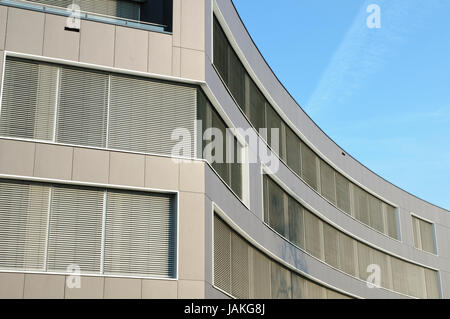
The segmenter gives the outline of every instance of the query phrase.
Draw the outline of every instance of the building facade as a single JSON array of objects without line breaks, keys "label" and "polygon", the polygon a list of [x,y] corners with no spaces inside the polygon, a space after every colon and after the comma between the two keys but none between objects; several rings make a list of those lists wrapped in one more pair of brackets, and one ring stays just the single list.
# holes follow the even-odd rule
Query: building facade
[{"label": "building facade", "polygon": [[417,198],[376,175],[340,148],[311,120],[274,75],[250,37],[231,0],[62,0],[46,1],[0,0],[0,298],[450,298],[450,212]]}]

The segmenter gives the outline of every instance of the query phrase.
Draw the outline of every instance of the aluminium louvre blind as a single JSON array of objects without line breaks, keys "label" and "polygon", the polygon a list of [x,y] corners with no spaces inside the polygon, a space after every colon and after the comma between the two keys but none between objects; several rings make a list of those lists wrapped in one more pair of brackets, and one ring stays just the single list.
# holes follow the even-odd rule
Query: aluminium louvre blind
[{"label": "aluminium louvre blind", "polygon": [[128,76],[111,75],[110,123],[108,147],[124,150],[171,155],[173,147],[180,142],[171,139],[173,131],[177,129],[185,129],[189,131],[191,138],[184,141],[183,146],[185,150],[190,150],[191,156],[194,156],[194,129],[196,117],[196,105],[197,93],[195,88],[191,87],[160,82]]},{"label": "aluminium louvre blind", "polygon": [[358,257],[359,273],[359,278],[362,280],[367,281],[368,278],[370,274],[367,270],[368,270],[367,267],[372,264],[371,259],[371,252],[372,248],[362,243],[358,242],[357,243],[357,253]]},{"label": "aluminium louvre blind", "polygon": [[439,286],[438,272],[435,271],[427,268],[424,268],[425,274],[426,287],[427,297],[429,299],[440,299]]},{"label": "aluminium louvre blind", "polygon": [[303,215],[303,207],[295,200],[289,196],[288,204],[289,220],[289,240],[293,243],[299,247],[303,249],[305,248],[305,229]]},{"label": "aluminium louvre blind", "polygon": [[52,271],[66,271],[68,266],[72,264],[77,264],[80,268],[81,272],[94,273],[100,273],[100,264],[102,240],[102,227],[104,192],[103,190],[83,188],[79,187],[64,187],[56,186],[52,188],[52,193],[48,247],[47,270]]},{"label": "aluminium louvre blind", "polygon": [[220,131],[222,136],[222,154],[219,154],[216,149],[212,152],[213,160],[212,166],[228,185],[230,185],[230,171],[229,173],[230,165],[226,161],[226,129],[226,125],[221,118],[217,112],[211,106],[212,124],[212,128],[216,129]]},{"label": "aluminium louvre blind", "polygon": [[166,278],[173,278],[176,274],[176,220],[174,203],[172,195],[125,192],[107,191],[106,229],[104,270],[106,274],[135,274]]},{"label": "aluminium louvre blind", "polygon": [[414,244],[415,248],[420,249],[422,249],[420,234],[420,223],[419,219],[413,216],[412,217],[412,224],[414,240]]},{"label": "aluminium louvre blind", "polygon": [[270,259],[263,254],[257,249],[253,249],[253,255],[252,259],[253,265],[251,272],[252,276],[252,282],[253,298],[258,299],[271,299],[271,263]]},{"label": "aluminium louvre blind", "polygon": [[334,291],[330,289],[326,289],[326,293],[327,299],[349,299],[351,298],[338,292]]},{"label": "aluminium louvre blind", "polygon": [[387,223],[387,235],[393,238],[399,239],[398,227],[397,220],[397,212],[395,208],[390,205],[386,204],[383,204],[385,208],[385,211]]},{"label": "aluminium louvre blind", "polygon": [[426,298],[426,292],[425,275],[424,268],[408,262],[404,262],[406,263],[407,273],[408,295],[413,296],[419,298]]},{"label": "aluminium louvre blind", "polygon": [[336,204],[336,195],[335,191],[336,187],[335,178],[335,172],[333,168],[322,160],[320,158],[320,174],[321,190],[321,194],[332,203]]},{"label": "aluminium louvre blind", "polygon": [[0,114],[0,135],[12,137],[46,140],[51,140],[53,137],[54,127],[54,115],[56,104],[56,93],[57,67],[46,64],[7,57],[5,65],[5,71],[3,93]]},{"label": "aluminium louvre blind", "polygon": [[238,235],[234,232],[232,232],[231,237],[231,291],[232,295],[238,298],[245,299],[249,299],[250,287],[249,264],[249,245]]},{"label": "aluminium louvre blind", "polygon": [[381,280],[380,285],[385,288],[390,289],[392,289],[392,274],[390,266],[390,256],[378,250],[371,248],[371,261],[372,263],[380,266],[380,270]]},{"label": "aluminium louvre blind", "polygon": [[271,291],[272,299],[291,299],[292,297],[291,272],[279,264],[271,260]]},{"label": "aluminium louvre blind", "polygon": [[321,223],[320,219],[310,212],[304,209],[304,214],[305,236],[305,243],[306,251],[318,258],[322,259],[321,235],[320,228],[320,223]]},{"label": "aluminium louvre blind", "polygon": [[229,163],[230,179],[231,179],[230,186],[235,193],[235,194],[239,196],[239,198],[242,198],[242,163],[241,165],[240,160],[242,157],[242,149],[241,145],[235,137],[233,139],[234,155],[234,159],[233,163]]},{"label": "aluminium louvre blind", "polygon": [[356,275],[356,263],[354,249],[356,242],[354,239],[339,231],[339,269],[348,274],[352,275]]},{"label": "aluminium louvre blind", "polygon": [[229,46],[229,65],[230,69],[229,74],[229,81],[228,85],[231,92],[239,107],[245,112],[245,76],[246,72],[239,58],[233,49]]},{"label": "aluminium louvre blind", "polygon": [[[266,111],[265,109],[267,105],[264,96],[248,74],[246,74],[246,80],[249,84],[248,86],[249,104],[250,104],[248,109],[250,121],[253,125],[258,131],[262,128],[266,128]],[[262,137],[267,139],[267,136]]]},{"label": "aluminium louvre blind", "polygon": [[213,54],[214,64],[223,80],[228,84],[229,66],[228,58],[229,52],[229,44],[225,34],[221,27],[219,22],[214,15],[213,46]]},{"label": "aluminium louvre blind", "polygon": [[337,207],[349,214],[351,214],[350,195],[350,182],[343,176],[339,173],[335,171],[336,183],[336,199]]},{"label": "aluminium louvre blind", "polygon": [[306,288],[307,290],[306,283],[307,279],[304,278],[294,273],[293,272],[291,277],[292,283],[292,298],[295,299],[306,299],[307,297],[307,293]]},{"label": "aluminium louvre blind", "polygon": [[231,231],[229,227],[216,216],[214,218],[214,285],[223,290],[231,294]]},{"label": "aluminium louvre blind", "polygon": [[285,201],[284,199],[286,195],[283,191],[272,179],[268,178],[269,204],[268,202],[269,208],[269,218],[268,223],[275,231],[284,236],[286,231],[285,218]]},{"label": "aluminium louvre blind", "polygon": [[[284,155],[283,142],[283,133],[282,129],[283,125],[283,121],[276,111],[272,108],[270,104],[266,104],[266,114],[267,142],[270,146],[273,152],[279,156],[280,158],[285,159]],[[272,135],[272,128],[274,132],[278,131],[278,140],[275,134]]]},{"label": "aluminium louvre blind", "polygon": [[[286,125],[286,140],[287,146],[286,150],[287,156],[287,163],[290,168],[301,177],[301,145],[300,140],[293,130]],[[334,194],[334,189],[333,192]]]},{"label": "aluminium louvre blind", "polygon": [[408,292],[407,263],[404,261],[395,257],[391,256],[391,262],[392,274],[394,292],[395,291],[405,294],[408,294]]},{"label": "aluminium louvre blind", "polygon": [[302,177],[308,185],[312,187],[313,189],[318,190],[317,171],[317,166],[316,159],[317,157],[313,151],[305,144],[301,141],[301,150],[302,172]]},{"label": "aluminium louvre blind", "polygon": [[107,115],[109,77],[106,73],[67,67],[61,67],[61,73],[58,114],[57,131],[57,142],[88,146],[105,147],[107,128]]},{"label": "aluminium louvre blind", "polygon": [[[252,79],[246,73],[246,80],[249,84],[247,93],[249,96],[249,119],[252,124],[258,131],[262,128],[266,128],[265,122],[266,118],[265,109],[267,104],[263,95]],[[264,138],[268,138],[265,135]]]},{"label": "aluminium louvre blind", "polygon": [[368,195],[366,191],[355,185],[353,185],[353,194],[355,213],[355,218],[367,225],[370,225],[369,211],[368,204]]},{"label": "aluminium louvre blind", "polygon": [[49,187],[38,184],[29,185],[25,183],[1,180],[0,183],[0,269],[29,270],[44,270],[45,250],[45,246],[47,229],[49,194]]},{"label": "aluminium louvre blind", "polygon": [[431,253],[435,253],[435,246],[434,239],[433,224],[427,222],[423,220],[419,220],[420,233],[421,239],[422,248],[423,250]]},{"label": "aluminium louvre blind", "polygon": [[324,242],[324,246],[325,262],[333,267],[338,268],[339,266],[339,234],[338,230],[331,226],[326,223],[323,223]]},{"label": "aluminium louvre blind", "polygon": [[369,212],[370,226],[379,231],[383,233],[384,233],[384,225],[383,214],[382,201],[368,193]]},{"label": "aluminium louvre blind", "polygon": [[311,281],[307,280],[306,283],[307,298],[310,299],[326,299],[327,295],[326,294],[326,289],[323,287]]}]

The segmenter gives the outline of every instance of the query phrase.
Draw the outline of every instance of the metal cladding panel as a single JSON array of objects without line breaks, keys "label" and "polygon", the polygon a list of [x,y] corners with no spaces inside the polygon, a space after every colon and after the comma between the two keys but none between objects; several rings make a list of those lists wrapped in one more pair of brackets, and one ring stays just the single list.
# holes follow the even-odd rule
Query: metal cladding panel
[{"label": "metal cladding panel", "polygon": [[174,201],[172,195],[125,192],[108,191],[107,196],[105,252],[104,270],[106,274],[122,274],[141,275],[168,278],[173,278],[176,274],[176,219]]},{"label": "metal cladding panel", "polygon": [[65,187],[56,186],[52,188],[50,220],[49,228],[48,245],[47,271],[66,271],[68,266],[75,264],[80,267],[81,272],[92,273],[99,273],[101,269],[102,224],[104,200],[104,191],[96,189],[89,189],[74,187],[69,188]]}]

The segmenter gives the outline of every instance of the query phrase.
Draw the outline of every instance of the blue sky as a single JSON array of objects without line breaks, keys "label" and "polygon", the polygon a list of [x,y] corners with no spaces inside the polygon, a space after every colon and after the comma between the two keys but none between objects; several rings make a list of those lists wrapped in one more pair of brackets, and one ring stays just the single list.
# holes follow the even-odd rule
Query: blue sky
[{"label": "blue sky", "polygon": [[[290,93],[319,126],[346,151],[376,173],[409,192],[436,205],[450,210],[450,0],[376,0],[372,1],[356,0],[285,0],[277,2],[270,0],[234,0],[235,5],[254,40],[269,64]],[[365,22],[369,15],[366,11],[368,4],[377,4],[381,10],[381,29],[369,29]]]}]

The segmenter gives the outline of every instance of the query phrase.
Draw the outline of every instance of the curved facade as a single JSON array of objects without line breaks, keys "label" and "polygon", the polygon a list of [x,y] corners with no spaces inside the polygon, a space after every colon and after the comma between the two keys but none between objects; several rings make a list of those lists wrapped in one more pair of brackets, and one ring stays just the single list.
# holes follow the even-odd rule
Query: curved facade
[{"label": "curved facade", "polygon": [[[231,0],[221,0],[125,1],[99,0],[97,6],[87,7],[81,0],[81,24],[68,26],[64,5],[56,1],[0,1],[1,98],[0,119],[0,221],[4,226],[0,233],[0,296],[19,298],[51,297],[144,298],[448,298],[450,286],[449,212],[419,199],[382,179],[343,151],[306,114],[277,79],[251,39]],[[218,148],[207,154],[214,137],[228,130],[233,152],[228,161],[216,161]],[[73,266],[78,268],[82,286],[71,285]],[[228,156],[229,148],[218,146]]]}]

